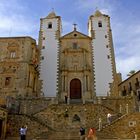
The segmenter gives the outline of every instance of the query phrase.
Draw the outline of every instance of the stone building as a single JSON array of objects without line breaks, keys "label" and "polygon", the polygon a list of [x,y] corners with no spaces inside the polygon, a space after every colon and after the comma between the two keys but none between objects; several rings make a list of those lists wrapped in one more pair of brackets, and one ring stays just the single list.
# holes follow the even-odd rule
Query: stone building
[{"label": "stone building", "polygon": [[[12,97],[39,96],[37,85],[38,83],[38,72],[37,68],[38,60],[38,51],[36,43],[36,41],[30,37],[1,37],[0,40],[0,94],[1,100],[5,100],[8,96]],[[2,101],[1,101],[2,103],[4,102]]]},{"label": "stone building", "polygon": [[[130,82],[133,81],[132,90],[138,91],[140,78],[139,77],[139,71],[125,81],[121,82],[121,75],[116,73],[116,69],[110,21],[110,17],[97,10],[94,14],[89,17],[88,26],[88,36],[78,31],[75,23],[73,31],[65,35],[61,36],[61,17],[52,12],[46,18],[41,18],[41,22],[39,36],[39,49],[37,48],[36,41],[30,37],[6,37],[0,38],[0,103],[4,104],[6,98],[11,102],[19,102],[19,107],[17,112],[9,112],[7,117],[7,112],[4,108],[0,108],[0,134],[1,138],[4,138],[6,130],[6,121],[7,123],[7,132],[6,136],[11,140],[11,136],[18,140],[19,136],[19,128],[26,123],[28,127],[27,139],[62,139],[79,139],[79,126],[84,126],[87,130],[93,126],[97,130],[97,136],[99,140],[106,139],[119,139],[123,138],[128,139],[133,138],[138,135],[140,137],[139,121],[140,115],[134,107],[137,105],[134,96],[124,96],[126,97],[119,96],[119,91],[123,93],[124,83],[130,90]],[[113,116],[110,125],[107,121],[107,114],[109,113]],[[41,93],[44,95],[43,98],[32,98],[35,97],[39,97]],[[63,103],[66,98],[69,103]],[[25,97],[23,98],[11,98],[13,97]],[[50,98],[46,96],[55,96]],[[129,95],[129,93],[124,94]]]},{"label": "stone building", "polygon": [[139,102],[140,100],[140,70],[138,71],[129,77],[125,80],[120,83],[119,86],[119,92],[121,96],[131,96],[133,94],[137,95]]},{"label": "stone building", "polygon": [[40,63],[40,72],[41,92],[46,96],[56,96],[60,102],[64,100],[64,96],[68,96],[68,101],[75,100],[80,100],[83,102],[93,100],[95,96],[102,96],[113,95],[118,96],[117,81],[117,77],[115,59],[113,45],[111,28],[110,23],[110,17],[101,13],[98,9],[94,14],[89,17],[88,26],[88,35],[83,34],[76,30],[76,26],[74,23],[74,30],[71,32],[63,36],[61,34],[61,17],[52,12],[45,18],[41,18],[39,39],[40,57],[41,58]]},{"label": "stone building", "polygon": [[7,110],[0,107],[0,139],[4,139],[6,134],[6,130],[7,116]]}]

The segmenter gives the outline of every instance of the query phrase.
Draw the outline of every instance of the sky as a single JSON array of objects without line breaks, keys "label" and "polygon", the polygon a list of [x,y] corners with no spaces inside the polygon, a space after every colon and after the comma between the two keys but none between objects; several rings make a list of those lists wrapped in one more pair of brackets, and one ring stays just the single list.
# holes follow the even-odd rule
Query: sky
[{"label": "sky", "polygon": [[125,79],[127,78],[127,74],[132,70],[136,71],[140,70],[140,29],[140,0],[0,0],[0,37],[24,36],[30,36],[38,41],[38,36],[40,25],[40,18],[46,17],[53,9],[57,15],[61,17],[63,30],[62,34],[65,34],[73,30],[73,23],[77,24],[78,31],[87,34],[88,32],[87,25],[89,16],[93,14],[96,10],[96,9],[100,10],[104,14],[106,14],[110,16],[112,32],[113,36],[113,40],[115,55],[116,66],[117,72],[122,73],[122,78]]}]

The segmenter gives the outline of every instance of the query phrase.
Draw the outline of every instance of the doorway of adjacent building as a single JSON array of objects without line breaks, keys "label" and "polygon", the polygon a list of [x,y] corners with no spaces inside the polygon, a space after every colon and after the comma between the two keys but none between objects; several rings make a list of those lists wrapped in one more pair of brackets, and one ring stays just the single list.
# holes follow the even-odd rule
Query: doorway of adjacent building
[{"label": "doorway of adjacent building", "polygon": [[81,81],[78,79],[72,79],[70,83],[70,99],[81,99]]},{"label": "doorway of adjacent building", "polygon": [[2,120],[0,120],[0,139],[2,135]]}]

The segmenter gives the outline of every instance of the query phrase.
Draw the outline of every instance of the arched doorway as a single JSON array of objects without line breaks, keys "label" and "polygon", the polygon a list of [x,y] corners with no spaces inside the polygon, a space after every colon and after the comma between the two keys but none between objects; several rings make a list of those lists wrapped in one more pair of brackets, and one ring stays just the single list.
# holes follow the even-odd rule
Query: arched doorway
[{"label": "arched doorway", "polygon": [[70,99],[81,99],[81,81],[78,79],[72,79],[70,83]]}]

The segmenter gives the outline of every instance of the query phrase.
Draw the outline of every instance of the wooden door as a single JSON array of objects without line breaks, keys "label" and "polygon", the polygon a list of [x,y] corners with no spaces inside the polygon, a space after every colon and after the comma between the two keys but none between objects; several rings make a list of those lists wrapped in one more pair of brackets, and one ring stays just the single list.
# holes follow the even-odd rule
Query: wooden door
[{"label": "wooden door", "polygon": [[70,99],[80,99],[81,97],[81,83],[79,79],[73,79],[72,81],[71,79],[70,86]]}]

